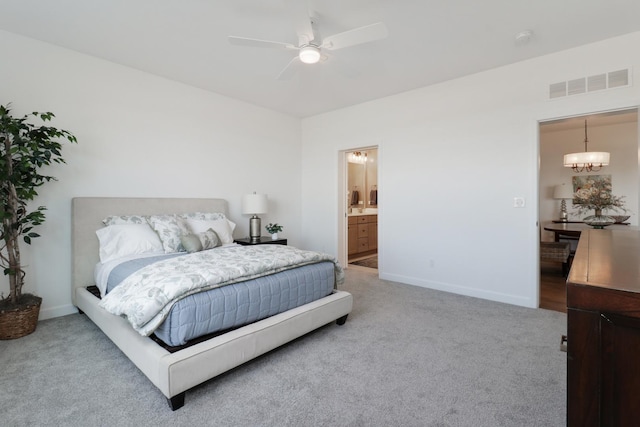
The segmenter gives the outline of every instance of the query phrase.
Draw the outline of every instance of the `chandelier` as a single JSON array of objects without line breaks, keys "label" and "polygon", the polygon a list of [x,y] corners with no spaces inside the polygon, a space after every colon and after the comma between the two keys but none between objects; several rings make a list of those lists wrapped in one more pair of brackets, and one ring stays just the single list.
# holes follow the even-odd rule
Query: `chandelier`
[{"label": "chandelier", "polygon": [[572,153],[564,155],[564,167],[570,167],[575,172],[586,172],[599,171],[604,166],[610,165],[609,164],[610,153],[606,152],[588,152],[587,146],[588,142],[587,131],[587,120],[585,120],[585,136],[584,143],[585,147],[584,152]]}]

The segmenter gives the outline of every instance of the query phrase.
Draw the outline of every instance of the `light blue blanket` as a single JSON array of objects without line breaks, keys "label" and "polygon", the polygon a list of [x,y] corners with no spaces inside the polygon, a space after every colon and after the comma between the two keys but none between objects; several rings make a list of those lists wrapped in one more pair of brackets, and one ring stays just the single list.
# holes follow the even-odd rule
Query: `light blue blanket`
[{"label": "light blue blanket", "polygon": [[144,336],[150,335],[165,319],[174,303],[178,300],[192,294],[221,286],[271,274],[304,265],[327,261],[333,262],[337,285],[342,283],[344,276],[342,268],[331,255],[316,252],[301,250],[290,246],[276,245],[256,245],[254,246],[228,246],[163,260],[136,271],[102,299],[100,305],[112,314],[125,316],[134,329]]}]

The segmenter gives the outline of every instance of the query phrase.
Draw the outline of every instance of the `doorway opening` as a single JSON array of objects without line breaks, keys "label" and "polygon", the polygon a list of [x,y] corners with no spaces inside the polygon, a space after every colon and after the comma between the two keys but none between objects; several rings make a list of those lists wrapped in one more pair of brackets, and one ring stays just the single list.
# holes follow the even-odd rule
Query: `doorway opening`
[{"label": "doorway opening", "polygon": [[378,271],[378,209],[379,205],[378,166],[378,150],[376,146],[367,148],[353,149],[344,152],[345,174],[343,196],[345,211],[344,217],[346,222],[342,238],[346,243],[346,259],[348,268],[361,268]]},{"label": "doorway opening", "polygon": [[[574,205],[574,195],[583,182],[607,182],[613,196],[624,196],[624,207],[630,215],[625,223],[638,226],[640,169],[638,165],[638,155],[640,147],[638,124],[638,108],[633,108],[539,122],[539,210],[540,242],[565,242],[569,244],[569,256],[566,264],[570,266],[576,249],[581,227],[585,227],[583,218],[594,213],[581,210],[577,199]],[[567,269],[561,261],[547,261],[540,259],[539,264],[539,307],[552,310],[566,312],[566,283]],[[610,163],[599,170],[587,171],[576,171],[564,166],[562,161],[565,154],[583,151],[587,137],[585,122],[588,126],[588,151],[610,152]],[[617,215],[613,210],[604,214]]]}]

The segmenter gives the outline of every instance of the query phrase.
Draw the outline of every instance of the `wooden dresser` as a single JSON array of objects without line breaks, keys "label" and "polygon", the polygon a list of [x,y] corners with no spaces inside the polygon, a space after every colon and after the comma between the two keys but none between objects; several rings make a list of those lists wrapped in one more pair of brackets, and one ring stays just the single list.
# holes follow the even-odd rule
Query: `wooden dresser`
[{"label": "wooden dresser", "polygon": [[582,233],[567,283],[568,326],[567,331],[567,426],[640,426],[640,231],[630,230],[587,230]]}]

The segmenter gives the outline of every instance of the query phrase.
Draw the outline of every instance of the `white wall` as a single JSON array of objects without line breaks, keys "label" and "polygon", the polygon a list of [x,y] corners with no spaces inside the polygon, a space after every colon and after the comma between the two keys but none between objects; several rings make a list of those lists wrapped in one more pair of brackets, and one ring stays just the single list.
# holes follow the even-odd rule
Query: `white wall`
[{"label": "white wall", "polygon": [[[613,188],[612,193],[617,196],[624,196],[625,206],[630,211],[626,214],[631,215],[629,222],[633,225],[638,225],[638,202],[638,122],[630,122],[603,126],[588,126],[589,151],[610,151],[610,165],[598,172],[586,173],[588,172],[575,173],[569,168],[565,168],[562,163],[564,154],[584,150],[584,128],[572,129],[540,133],[540,219],[541,223],[559,219],[560,201],[553,199],[554,186],[562,183],[572,188],[572,176],[605,175],[611,175]],[[589,214],[580,214],[573,208],[571,199],[566,201],[569,219],[578,221]],[[553,232],[543,232],[543,240],[553,240]]]},{"label": "white wall", "polygon": [[[231,218],[239,223],[237,237],[247,235],[247,218],[240,215],[240,196],[254,190],[268,193],[273,203],[263,222],[276,221],[285,225],[284,236],[297,246],[338,254],[338,229],[343,217],[339,211],[338,168],[341,150],[357,147],[379,146],[379,208],[380,274],[382,278],[532,307],[537,306],[538,121],[640,105],[640,86],[551,101],[546,100],[548,83],[634,66],[640,70],[640,32],[428,87],[303,120],[299,120],[141,72],[4,32],[0,32],[0,103],[13,102],[14,112],[52,111],[58,116],[53,125],[73,131],[80,144],[64,148],[67,165],[55,166],[51,172],[60,181],[47,184],[34,204],[48,206],[48,221],[38,230],[43,236],[24,250],[28,279],[27,290],[45,297],[41,319],[73,312],[70,301],[70,200],[76,196],[223,197],[230,201]],[[525,197],[525,209],[513,209],[513,197]]]},{"label": "white wall", "polygon": [[[238,223],[235,237],[248,236],[248,217],[241,215],[240,201],[242,196],[255,190],[270,195],[270,212],[262,217],[265,224],[271,221],[285,225],[283,235],[297,245],[300,232],[300,123],[297,119],[54,46],[0,31],[0,104],[12,103],[14,113],[21,115],[33,111],[53,111],[56,115],[52,125],[69,130],[78,137],[78,145],[64,146],[63,155],[68,164],[51,168],[50,173],[59,179],[40,188],[40,195],[32,204],[48,206],[47,222],[37,230],[42,236],[22,250],[27,273],[25,290],[44,297],[41,319],[72,312],[70,276],[70,219],[71,197],[81,196],[182,197],[219,197],[229,200],[231,219]],[[0,276],[0,291],[6,294],[8,287],[6,277]]]},{"label": "white wall", "polygon": [[[338,252],[338,232],[343,217],[338,204],[339,150],[372,145],[379,145],[379,228],[380,276],[386,279],[531,307],[538,306],[537,240],[538,190],[538,121],[593,112],[640,105],[640,85],[550,101],[547,97],[549,83],[635,66],[634,80],[638,81],[640,66],[640,32],[531,60],[302,120],[302,187],[314,192],[303,191],[302,204],[304,239],[332,252]],[[514,197],[525,197],[525,208],[514,208]]]}]

